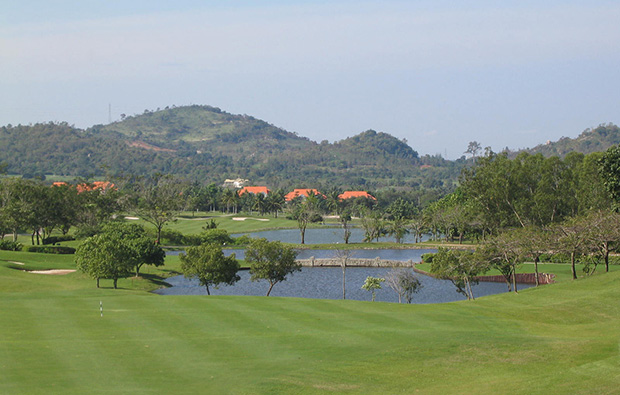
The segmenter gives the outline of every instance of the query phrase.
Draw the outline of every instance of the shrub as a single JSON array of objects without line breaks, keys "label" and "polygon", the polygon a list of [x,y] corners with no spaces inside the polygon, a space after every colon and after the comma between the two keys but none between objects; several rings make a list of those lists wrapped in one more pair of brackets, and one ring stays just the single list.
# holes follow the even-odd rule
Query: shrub
[{"label": "shrub", "polygon": [[249,245],[254,239],[248,235],[243,235],[234,239],[234,244],[237,245]]},{"label": "shrub", "polygon": [[202,243],[211,243],[219,245],[229,244],[233,244],[234,242],[233,238],[230,236],[226,230],[218,229],[210,229],[204,231],[200,233],[199,237],[200,237]]},{"label": "shrub", "polygon": [[63,235],[61,236],[53,236],[46,238],[43,239],[42,243],[45,245],[51,244],[55,244],[59,242],[70,241],[75,240],[74,236],[67,235]]},{"label": "shrub", "polygon": [[52,254],[74,254],[76,250],[75,248],[64,246],[48,246],[42,245],[40,246],[23,246],[23,250],[27,252],[45,253]]},{"label": "shrub", "polygon": [[21,251],[23,247],[21,243],[15,242],[11,240],[6,240],[2,239],[1,241],[0,239],[0,250],[15,251]]}]

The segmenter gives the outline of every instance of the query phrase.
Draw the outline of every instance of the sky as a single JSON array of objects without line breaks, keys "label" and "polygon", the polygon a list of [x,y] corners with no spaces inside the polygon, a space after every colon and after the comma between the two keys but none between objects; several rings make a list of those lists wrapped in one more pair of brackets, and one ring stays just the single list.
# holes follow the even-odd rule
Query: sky
[{"label": "sky", "polygon": [[620,123],[620,1],[499,1],[395,0],[370,1],[334,0],[329,1],[85,0],[0,0],[0,125],[61,121],[83,128],[120,119],[120,114],[132,115],[159,108],[195,104],[213,105],[233,114],[247,114],[316,141],[338,141],[372,128],[404,140],[421,155],[428,154],[454,159],[462,156],[471,140],[496,150],[525,148],[579,134],[602,123]]}]

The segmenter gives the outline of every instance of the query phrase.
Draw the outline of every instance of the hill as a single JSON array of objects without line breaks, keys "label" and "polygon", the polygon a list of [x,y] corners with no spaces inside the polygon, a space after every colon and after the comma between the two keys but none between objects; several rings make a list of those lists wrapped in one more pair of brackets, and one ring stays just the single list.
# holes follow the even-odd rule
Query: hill
[{"label": "hill", "polygon": [[533,154],[541,153],[544,157],[557,156],[562,157],[571,152],[578,152],[586,154],[608,150],[607,149],[612,146],[620,143],[620,127],[610,123],[608,124],[602,124],[593,129],[589,128],[582,132],[578,137],[574,138],[563,137],[559,140],[555,142],[548,141],[547,143],[539,145],[533,148],[524,150],[523,151]]},{"label": "hill", "polygon": [[0,162],[6,162],[10,173],[42,176],[48,174],[87,177],[103,175],[168,173],[202,181],[220,183],[226,178],[248,178],[253,183],[265,183],[274,188],[323,184],[362,188],[380,188],[388,186],[411,187],[419,186],[451,188],[459,174],[459,166],[437,157],[419,157],[417,152],[404,142],[388,134],[370,130],[333,144],[325,142],[317,143],[247,115],[233,115],[214,107],[195,105],[163,109],[133,116],[123,116],[123,120],[106,125],[96,125],[86,130],[79,130],[65,123],[7,126],[0,128],[0,143],[8,148],[0,153]]}]

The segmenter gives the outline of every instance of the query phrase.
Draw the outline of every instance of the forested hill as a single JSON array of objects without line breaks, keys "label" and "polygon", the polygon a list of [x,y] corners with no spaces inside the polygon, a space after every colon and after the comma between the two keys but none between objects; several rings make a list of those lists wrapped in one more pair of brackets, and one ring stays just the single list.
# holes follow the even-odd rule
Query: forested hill
[{"label": "forested hill", "polygon": [[620,127],[610,123],[608,124],[602,124],[593,129],[588,128],[584,131],[576,138],[563,137],[559,140],[555,142],[548,142],[523,151],[533,154],[540,153],[545,157],[556,156],[562,157],[571,152],[578,152],[586,154],[608,150],[607,149],[612,146],[620,143]]},{"label": "forested hill", "polygon": [[[322,185],[336,185],[342,188],[375,189],[386,187],[440,189],[445,193],[456,186],[461,168],[472,160],[447,161],[439,156],[421,156],[404,141],[385,133],[369,130],[334,143],[325,141],[318,143],[250,116],[230,114],[215,107],[193,105],[146,112],[139,115],[121,116],[122,120],[106,125],[96,125],[86,130],[77,129],[64,122],[0,127],[0,163],[5,162],[9,173],[30,176],[111,177],[123,174],[173,174],[199,182],[220,184],[227,178],[244,178],[255,184],[264,184],[272,188],[311,187]],[[535,147],[527,152],[562,156],[571,151],[588,152],[601,151],[620,142],[620,132],[617,126],[609,124],[585,131],[575,139],[564,138],[557,142]]]},{"label": "forested hill", "polygon": [[324,141],[320,144],[247,115],[233,115],[211,106],[185,106],[145,112],[140,115],[122,116],[123,120],[106,125],[96,125],[86,130],[79,130],[65,123],[7,126],[0,128],[0,162],[6,162],[10,174],[78,176],[82,177],[113,176],[121,174],[135,174],[168,173],[203,182],[222,183],[225,178],[244,178],[273,187],[312,186],[318,183],[365,189],[389,186],[409,187],[452,188],[458,176],[461,165],[435,156],[422,157],[404,141],[385,133],[370,130],[332,144]]}]

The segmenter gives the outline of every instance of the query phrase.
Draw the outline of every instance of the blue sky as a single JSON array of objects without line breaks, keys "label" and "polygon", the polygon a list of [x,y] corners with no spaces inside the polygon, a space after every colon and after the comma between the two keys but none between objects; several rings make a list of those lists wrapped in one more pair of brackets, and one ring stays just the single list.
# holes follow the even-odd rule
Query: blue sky
[{"label": "blue sky", "polygon": [[57,1],[4,1],[0,6],[0,125],[63,120],[82,128],[108,121],[108,104],[112,104],[112,119],[170,105],[209,104],[232,113],[248,114],[317,141],[336,141],[372,128],[404,139],[421,154],[439,154],[452,158],[460,157],[473,139],[495,150],[529,147],[565,136],[574,137],[585,129],[606,122],[620,123],[620,3],[612,1],[347,1],[117,1],[113,0]]}]

